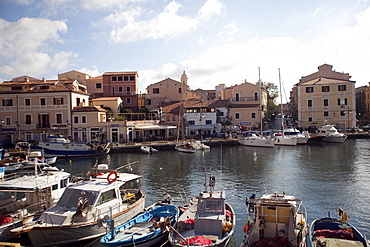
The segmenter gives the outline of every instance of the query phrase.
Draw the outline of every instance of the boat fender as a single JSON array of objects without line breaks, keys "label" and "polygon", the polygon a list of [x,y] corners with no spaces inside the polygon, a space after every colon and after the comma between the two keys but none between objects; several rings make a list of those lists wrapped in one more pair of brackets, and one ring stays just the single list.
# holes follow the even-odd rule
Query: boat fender
[{"label": "boat fender", "polygon": [[107,181],[110,183],[112,183],[116,181],[118,177],[118,173],[115,171],[111,172],[110,172],[107,178]]}]

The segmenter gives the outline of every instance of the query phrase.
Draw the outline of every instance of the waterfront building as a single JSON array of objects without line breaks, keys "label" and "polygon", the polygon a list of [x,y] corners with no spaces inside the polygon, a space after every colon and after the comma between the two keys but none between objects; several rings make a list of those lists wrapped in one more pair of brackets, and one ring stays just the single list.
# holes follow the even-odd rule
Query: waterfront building
[{"label": "waterfront building", "polygon": [[105,72],[103,75],[103,97],[119,96],[123,100],[123,108],[133,110],[131,111],[136,112],[138,108],[138,91],[137,87],[138,73],[136,72]]},{"label": "waterfront building", "polygon": [[293,116],[297,116],[299,127],[306,128],[313,124],[323,125],[326,123],[334,124],[338,129],[343,129],[351,128],[356,126],[356,113],[355,90],[355,81],[350,80],[351,76],[347,73],[335,72],[332,65],[324,64],[318,67],[318,71],[307,76],[302,77],[299,82],[295,85],[291,94],[291,104],[296,112]]},{"label": "waterfront building", "polygon": [[246,129],[250,129],[259,128],[261,121],[263,117],[263,110],[265,110],[267,106],[267,92],[258,85],[250,83],[245,81],[244,83],[230,87],[225,88],[220,91],[221,95],[221,99],[225,99],[229,101],[228,107],[229,111],[228,113],[231,124],[240,126]]},{"label": "waterfront building", "polygon": [[1,128],[2,139],[7,143],[14,143],[19,140],[24,140],[29,141],[34,140],[36,141],[45,140],[49,134],[62,134],[69,137],[72,135],[72,109],[77,106],[88,106],[89,102],[89,95],[86,90],[86,86],[81,84],[77,80],[69,79],[54,80],[38,79],[26,76],[21,76],[0,84],[0,94],[1,104],[0,108]]}]

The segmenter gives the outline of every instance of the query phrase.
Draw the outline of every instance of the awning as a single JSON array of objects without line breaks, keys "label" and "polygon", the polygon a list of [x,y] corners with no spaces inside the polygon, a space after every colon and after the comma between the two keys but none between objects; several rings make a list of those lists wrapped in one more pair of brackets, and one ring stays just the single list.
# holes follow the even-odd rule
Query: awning
[{"label": "awning", "polygon": [[160,125],[140,125],[142,126],[138,125],[140,126],[135,126],[135,129],[138,130],[153,130],[170,129],[175,129],[178,127],[176,126]]}]

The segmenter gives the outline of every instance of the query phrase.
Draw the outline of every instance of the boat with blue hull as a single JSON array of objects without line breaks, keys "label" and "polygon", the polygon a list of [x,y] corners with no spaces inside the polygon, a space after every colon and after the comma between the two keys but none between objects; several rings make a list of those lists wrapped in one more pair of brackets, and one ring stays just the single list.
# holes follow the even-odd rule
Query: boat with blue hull
[{"label": "boat with blue hull", "polygon": [[137,246],[146,247],[159,245],[164,242],[168,235],[168,225],[172,225],[176,222],[180,212],[177,206],[170,204],[165,204],[163,205],[154,205],[145,212],[138,215],[127,222],[115,228],[109,233],[105,235],[101,238],[100,243],[107,247],[130,246]]},{"label": "boat with blue hull", "polygon": [[352,247],[370,247],[369,243],[365,236],[359,230],[346,221],[350,218],[342,209],[338,209],[338,213],[341,218],[339,219],[331,217],[329,211],[328,217],[316,219],[312,222],[309,232],[310,237],[309,239],[310,243],[309,247],[319,247],[323,246],[338,247],[340,246],[345,247],[349,246]]}]

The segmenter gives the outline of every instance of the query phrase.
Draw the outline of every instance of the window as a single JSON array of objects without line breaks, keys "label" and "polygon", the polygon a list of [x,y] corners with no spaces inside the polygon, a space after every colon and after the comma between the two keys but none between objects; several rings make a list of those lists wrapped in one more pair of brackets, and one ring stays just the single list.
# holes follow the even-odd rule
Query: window
[{"label": "window", "polygon": [[11,87],[11,90],[18,90],[16,91],[22,90],[22,87],[20,86],[18,87]]},{"label": "window", "polygon": [[346,116],[345,111],[340,111],[340,116]]},{"label": "window", "polygon": [[239,101],[240,99],[240,95],[241,94],[237,93],[235,95],[235,101]]},{"label": "window", "polygon": [[347,102],[347,98],[344,99],[344,104],[347,105],[348,101]]},{"label": "window", "polygon": [[11,118],[7,117],[5,119],[5,124],[7,125],[11,125]]},{"label": "window", "polygon": [[312,100],[308,100],[308,101],[307,104],[308,102],[308,107],[312,107]]},{"label": "window", "polygon": [[206,120],[205,123],[207,125],[212,125],[212,120]]},{"label": "window", "polygon": [[12,106],[13,104],[12,103],[12,99],[3,99],[3,106]]},{"label": "window", "polygon": [[256,113],[252,112],[254,113],[251,113],[251,118],[254,119],[256,118]]},{"label": "window", "polygon": [[306,87],[306,93],[313,93],[314,91],[313,87]]},{"label": "window", "polygon": [[25,98],[25,106],[30,106],[31,104],[31,99],[27,98],[26,100]]},{"label": "window", "polygon": [[102,84],[100,83],[96,83],[96,89],[98,89],[102,88]]},{"label": "window", "polygon": [[79,119],[78,116],[74,116],[74,123],[79,123]]},{"label": "window", "polygon": [[115,191],[115,189],[113,189],[102,193],[99,198],[96,204],[96,206],[98,206],[104,203],[108,202],[117,198]]},{"label": "window", "polygon": [[193,120],[189,120],[188,123],[188,125],[195,125],[195,121]]},{"label": "window", "polygon": [[135,76],[130,76],[130,81],[134,81],[135,80]]},{"label": "window", "polygon": [[117,81],[117,76],[112,76],[112,81]]},{"label": "window", "polygon": [[118,86],[118,92],[122,92],[123,90],[124,89],[120,86],[119,88]]},{"label": "window", "polygon": [[126,104],[131,104],[131,98],[126,98]]},{"label": "window", "polygon": [[63,98],[61,97],[57,97],[59,98],[54,98],[53,101],[54,105],[63,105]]},{"label": "window", "polygon": [[128,76],[124,76],[124,81],[128,81],[129,76],[128,78]]},{"label": "window", "polygon": [[178,88],[178,93],[181,94],[182,92],[181,88]]},{"label": "window", "polygon": [[31,124],[32,123],[31,119],[31,115],[30,114],[26,114],[28,115],[25,115],[25,124]]},{"label": "window", "polygon": [[323,105],[326,106],[330,105],[328,103],[329,100],[328,99],[324,99],[323,101]]},{"label": "window", "polygon": [[322,86],[322,92],[330,92],[330,86]]},{"label": "window", "polygon": [[159,94],[159,88],[153,88],[153,94]]},{"label": "window", "polygon": [[62,114],[58,113],[56,115],[56,123],[58,124],[62,124]]},{"label": "window", "polygon": [[328,111],[324,111],[324,116],[329,116],[329,112]]},{"label": "window", "polygon": [[148,105],[151,105],[151,99],[146,99],[145,101],[147,102],[144,104]]},{"label": "window", "polygon": [[224,116],[224,112],[220,111],[219,114],[221,117]]},{"label": "window", "polygon": [[239,119],[240,117],[240,113],[235,113],[235,119]]},{"label": "window", "polygon": [[313,121],[313,118],[312,117],[308,117],[308,121],[311,122]]},{"label": "window", "polygon": [[122,81],[122,76],[118,76],[117,79],[118,81]]},{"label": "window", "polygon": [[86,122],[87,117],[86,116],[82,116],[81,119],[81,123],[86,123],[87,121]]},{"label": "window", "polygon": [[40,98],[40,105],[46,105],[46,98]]},{"label": "window", "polygon": [[338,91],[346,91],[346,85],[338,85]]},{"label": "window", "polygon": [[254,92],[254,100],[257,101],[258,101],[258,93],[256,92]]},{"label": "window", "polygon": [[127,86],[126,89],[127,93],[130,94],[131,88],[132,87]]}]

